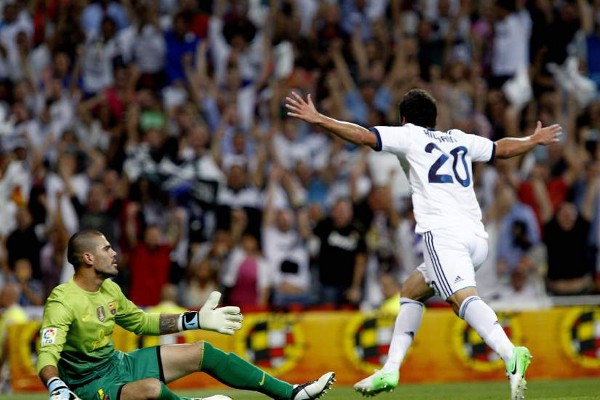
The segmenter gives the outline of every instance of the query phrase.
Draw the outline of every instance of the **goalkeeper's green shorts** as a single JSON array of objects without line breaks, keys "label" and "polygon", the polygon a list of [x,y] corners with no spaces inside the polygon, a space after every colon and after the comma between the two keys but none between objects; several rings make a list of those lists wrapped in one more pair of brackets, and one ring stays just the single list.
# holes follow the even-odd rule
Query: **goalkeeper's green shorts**
[{"label": "goalkeeper's green shorts", "polygon": [[112,359],[107,368],[102,367],[102,374],[100,374],[92,381],[82,386],[70,388],[82,399],[89,400],[117,400],[120,396],[120,392],[125,384],[142,379],[150,378],[154,378],[164,382],[164,377],[162,374],[162,367],[160,363],[159,346],[154,346],[135,350],[129,353],[125,353],[117,351],[112,355]]}]

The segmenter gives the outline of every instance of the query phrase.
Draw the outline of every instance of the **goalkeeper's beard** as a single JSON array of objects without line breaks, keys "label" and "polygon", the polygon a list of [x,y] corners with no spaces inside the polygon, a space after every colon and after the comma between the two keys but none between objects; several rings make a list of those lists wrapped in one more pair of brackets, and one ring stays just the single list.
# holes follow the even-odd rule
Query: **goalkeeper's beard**
[{"label": "goalkeeper's beard", "polygon": [[110,267],[103,269],[95,269],[96,275],[103,280],[108,278],[115,277],[118,275],[118,267],[116,262],[110,263]]}]

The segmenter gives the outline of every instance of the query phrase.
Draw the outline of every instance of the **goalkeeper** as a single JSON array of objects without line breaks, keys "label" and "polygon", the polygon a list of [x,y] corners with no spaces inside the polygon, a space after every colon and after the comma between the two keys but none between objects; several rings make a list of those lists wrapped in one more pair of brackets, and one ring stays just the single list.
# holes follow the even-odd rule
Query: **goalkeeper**
[{"label": "goalkeeper", "polygon": [[[225,353],[204,341],[187,344],[175,344],[144,348],[126,354],[114,349],[112,335],[115,324],[136,334],[155,335],[169,334],[190,329],[202,329],[230,335],[241,328],[242,316],[238,307],[217,307],[221,293],[213,292],[200,311],[189,311],[178,314],[154,314],[144,312],[125,297],[119,286],[110,279],[118,274],[116,254],[102,232],[87,230],[74,234],[69,240],[67,254],[68,260],[75,268],[73,279],[54,288],[46,302],[40,334],[41,344],[38,356],[37,367],[40,378],[50,391],[50,400],[174,400],[185,399],[173,393],[165,384],[197,371],[201,371],[234,388],[258,391],[277,400],[311,400],[322,396],[334,382],[334,373],[330,372],[311,382],[295,385],[276,379],[233,353]],[[225,400],[229,397],[217,395],[213,400]]]}]

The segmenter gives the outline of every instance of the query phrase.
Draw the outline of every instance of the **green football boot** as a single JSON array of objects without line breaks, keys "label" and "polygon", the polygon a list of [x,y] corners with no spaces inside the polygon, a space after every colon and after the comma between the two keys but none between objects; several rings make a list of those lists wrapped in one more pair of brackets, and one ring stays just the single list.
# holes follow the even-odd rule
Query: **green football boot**
[{"label": "green football boot", "polygon": [[509,379],[511,388],[511,400],[520,400],[525,399],[525,392],[527,388],[527,383],[525,379],[525,373],[531,361],[532,356],[529,350],[525,347],[514,347],[513,354],[506,366],[506,373]]},{"label": "green football boot", "polygon": [[361,393],[362,395],[367,397],[374,396],[382,392],[386,391],[390,392],[395,389],[398,384],[399,378],[399,371],[393,371],[389,372],[378,370],[372,375],[358,382],[353,386],[355,390]]}]

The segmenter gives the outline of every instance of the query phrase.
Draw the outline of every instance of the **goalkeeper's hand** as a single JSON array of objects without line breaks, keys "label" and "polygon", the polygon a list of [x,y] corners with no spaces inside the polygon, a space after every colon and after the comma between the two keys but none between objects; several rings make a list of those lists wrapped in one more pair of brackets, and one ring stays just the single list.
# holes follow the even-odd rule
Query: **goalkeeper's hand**
[{"label": "goalkeeper's hand", "polygon": [[64,382],[58,377],[55,377],[50,379],[47,383],[48,390],[50,391],[50,400],[81,400],[76,394],[72,392]]},{"label": "goalkeeper's hand", "polygon": [[209,296],[205,303],[198,312],[186,312],[182,314],[182,319],[181,330],[200,329],[218,332],[223,334],[232,335],[235,331],[240,329],[243,318],[239,307],[233,306],[229,306],[217,308],[221,296],[221,292],[213,291]]}]

